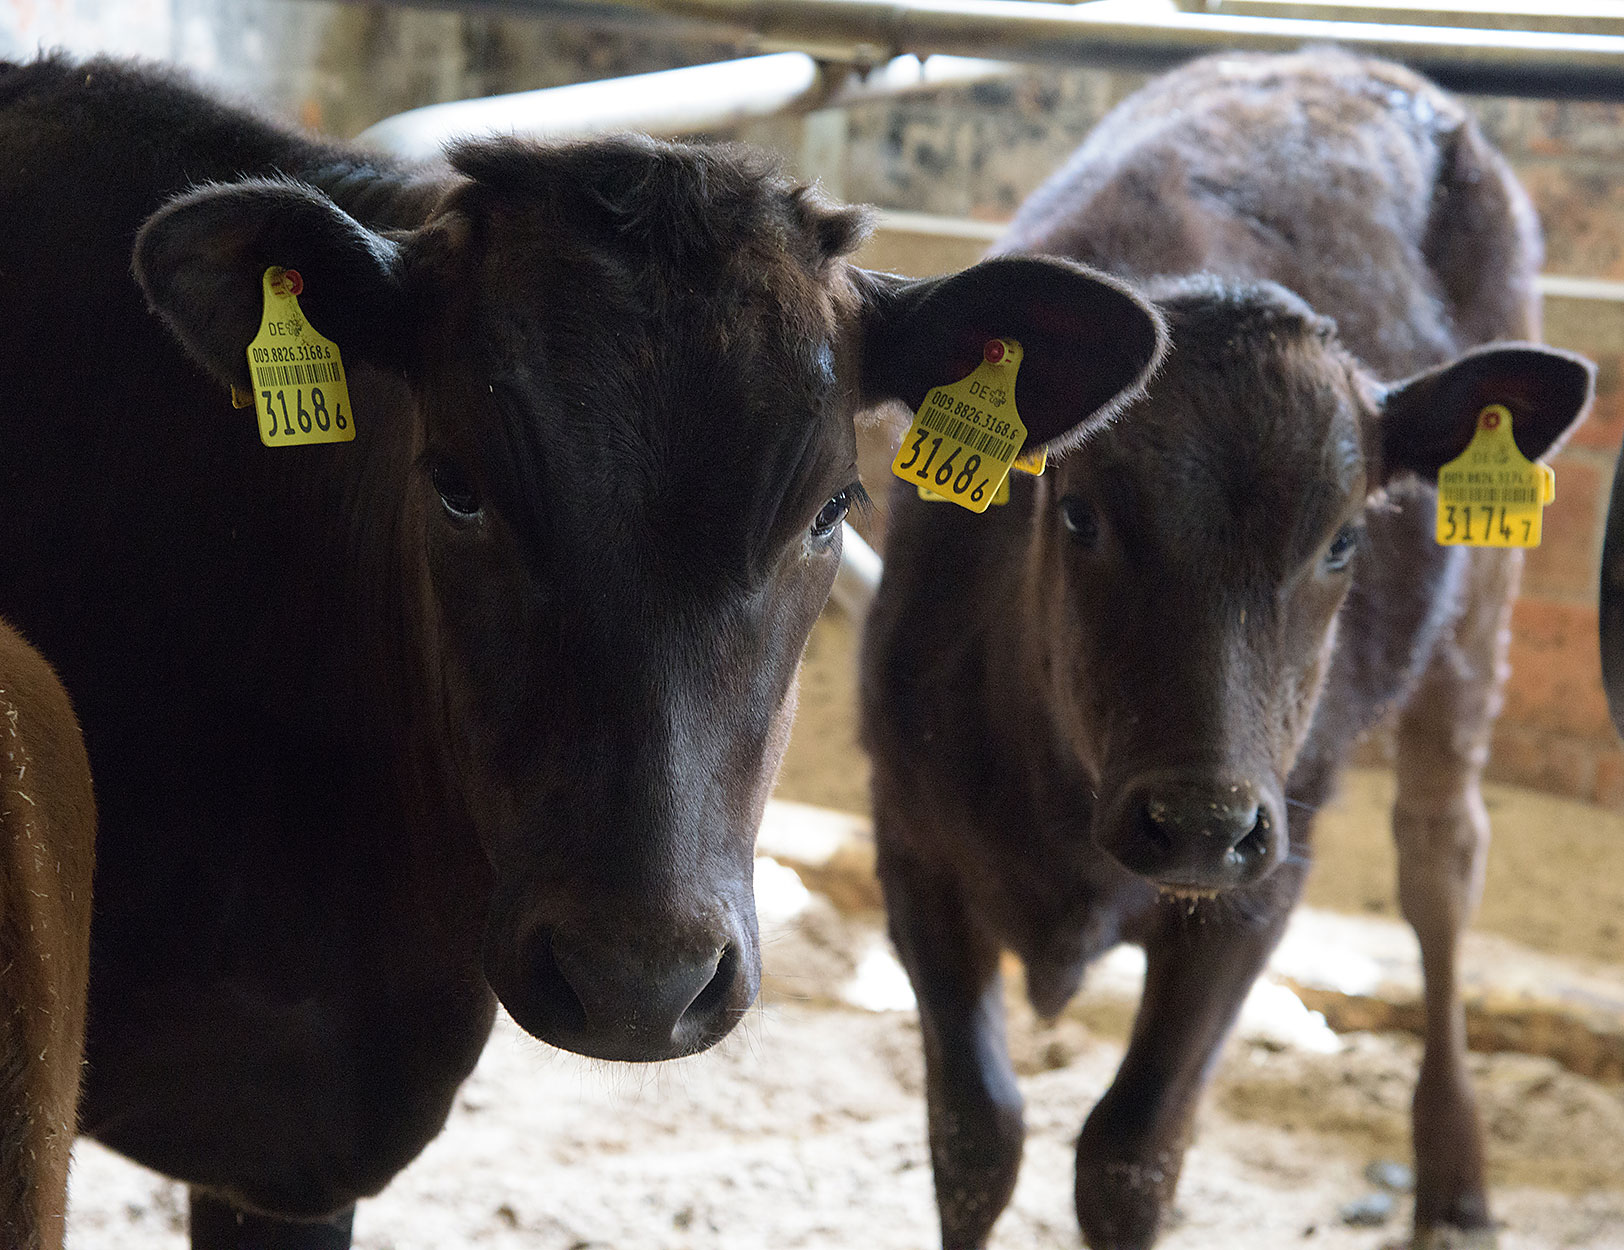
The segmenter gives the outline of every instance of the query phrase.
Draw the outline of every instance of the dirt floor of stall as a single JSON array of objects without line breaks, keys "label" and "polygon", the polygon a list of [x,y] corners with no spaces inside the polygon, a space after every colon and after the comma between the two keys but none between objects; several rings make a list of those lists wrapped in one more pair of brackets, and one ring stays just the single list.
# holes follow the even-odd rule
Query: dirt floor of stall
[{"label": "dirt floor of stall", "polygon": [[[640,1069],[582,1061],[529,1039],[504,1018],[443,1134],[380,1198],[363,1204],[355,1228],[360,1250],[929,1250],[937,1244],[921,1099],[922,1067],[906,981],[886,948],[867,870],[864,821],[788,806],[772,811],[757,874],[768,977],[761,1005],[717,1051],[679,1063]],[[1371,1164],[1408,1160],[1408,1102],[1420,1049],[1413,1028],[1414,960],[1407,934],[1394,918],[1386,774],[1352,773],[1336,806],[1323,814],[1309,899],[1267,980],[1252,997],[1205,1101],[1164,1246],[1169,1250],[1381,1250],[1406,1244],[1407,1196],[1366,1176]],[[1624,1249],[1624,816],[1497,786],[1489,796],[1497,831],[1485,903],[1466,961],[1475,1039],[1498,1052],[1472,1056],[1483,1107],[1500,1250]],[[1051,1025],[1034,1020],[1011,977],[1012,1046],[1027,1102],[1029,1141],[1018,1190],[991,1243],[998,1250],[1074,1250],[1080,1244],[1071,1207],[1072,1139],[1120,1059],[1141,962],[1126,950],[1101,961],[1070,1009]],[[803,680],[798,728],[780,783],[781,797],[857,813],[866,806],[866,771],[854,741],[851,625],[831,612],[815,632]],[[184,1245],[184,1191],[85,1142],[76,1153],[69,1241],[71,1250],[177,1250]]]}]

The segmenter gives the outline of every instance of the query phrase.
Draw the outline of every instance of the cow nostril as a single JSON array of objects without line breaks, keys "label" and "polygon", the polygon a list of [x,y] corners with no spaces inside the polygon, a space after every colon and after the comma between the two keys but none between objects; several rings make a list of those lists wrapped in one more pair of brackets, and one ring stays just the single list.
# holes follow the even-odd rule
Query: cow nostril
[{"label": "cow nostril", "polygon": [[736,948],[731,942],[723,947],[718,956],[712,977],[688,1006],[683,1014],[696,1020],[708,1017],[724,1005],[730,996],[733,984],[738,974],[740,963]]},{"label": "cow nostril", "polygon": [[1172,820],[1167,804],[1160,799],[1150,798],[1141,805],[1137,814],[1138,831],[1149,847],[1160,853],[1166,853],[1172,848],[1173,840],[1169,826]]},{"label": "cow nostril", "polygon": [[1272,827],[1267,810],[1260,805],[1257,809],[1253,823],[1226,853],[1226,859],[1235,864],[1244,865],[1254,863],[1267,857],[1270,847],[1270,835]]},{"label": "cow nostril", "polygon": [[534,956],[529,965],[529,992],[546,1005],[549,1016],[560,1029],[581,1030],[586,1027],[586,1008],[559,960],[550,933],[542,932],[537,935],[533,946]]}]

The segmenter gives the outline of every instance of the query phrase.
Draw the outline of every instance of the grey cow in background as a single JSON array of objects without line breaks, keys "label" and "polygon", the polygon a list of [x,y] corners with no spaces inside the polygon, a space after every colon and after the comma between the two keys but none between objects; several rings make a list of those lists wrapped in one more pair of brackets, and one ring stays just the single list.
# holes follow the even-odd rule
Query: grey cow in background
[{"label": "grey cow in background", "polygon": [[1538,230],[1527,199],[1464,109],[1413,73],[1324,49],[1282,57],[1225,55],[1196,62],[1149,84],[1106,118],[1067,165],[1022,207],[997,252],[1065,255],[1143,284],[1170,323],[1170,353],[1143,397],[1041,478],[1016,477],[1010,504],[981,516],[918,500],[912,487],[893,482],[885,574],[865,632],[863,733],[872,753],[879,861],[892,934],[919,996],[937,1196],[946,1250],[980,1247],[1012,1192],[1023,1144],[1022,1105],[1004,1044],[999,952],[1021,956],[1033,1006],[1051,1016],[1076,992],[1088,961],[1122,940],[1146,947],[1148,978],[1128,1053],[1077,1143],[1076,1214],[1094,1250],[1142,1250],[1154,1241],[1176,1186],[1198,1096],[1245,995],[1280,936],[1304,880],[1313,819],[1360,733],[1396,715],[1401,907],[1421,940],[1428,1037],[1414,1104],[1417,1248],[1493,1242],[1457,982],[1457,939],[1478,898],[1489,825],[1478,785],[1500,696],[1520,552],[1437,546],[1432,480],[1469,442],[1485,405],[1504,404],[1526,457],[1544,455],[1584,413],[1594,372],[1583,360],[1522,341],[1538,337]]}]

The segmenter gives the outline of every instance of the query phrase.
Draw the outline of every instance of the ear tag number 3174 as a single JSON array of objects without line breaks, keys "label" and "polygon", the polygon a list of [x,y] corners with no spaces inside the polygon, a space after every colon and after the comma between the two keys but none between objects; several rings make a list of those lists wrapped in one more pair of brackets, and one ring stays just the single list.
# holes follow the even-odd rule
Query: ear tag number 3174
[{"label": "ear tag number 3174", "polygon": [[297,299],[305,284],[297,271],[272,265],[263,275],[263,311],[261,325],[247,352],[261,442],[269,447],[349,441],[355,438],[353,414],[338,346],[315,330],[304,316]]},{"label": "ear tag number 3174", "polygon": [[1490,404],[1480,411],[1473,439],[1462,454],[1439,469],[1436,538],[1439,544],[1496,547],[1537,547],[1541,540],[1542,508],[1555,499],[1555,472],[1547,465],[1525,459],[1512,437],[1512,414],[1504,405]]},{"label": "ear tag number 3174", "polygon": [[1007,339],[990,339],[985,346],[983,359],[973,372],[958,382],[933,388],[918,409],[891,467],[897,476],[976,513],[983,512],[993,503],[1028,435],[1018,415],[1015,402],[1015,383],[1022,355],[1020,343]]}]

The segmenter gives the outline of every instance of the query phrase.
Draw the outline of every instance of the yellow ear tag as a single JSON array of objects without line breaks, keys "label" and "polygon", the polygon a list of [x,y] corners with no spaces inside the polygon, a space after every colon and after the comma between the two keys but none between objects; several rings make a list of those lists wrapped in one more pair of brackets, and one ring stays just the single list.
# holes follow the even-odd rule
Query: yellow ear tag
[{"label": "yellow ear tag", "polygon": [[[1010,496],[1009,478],[1007,476],[1000,483],[991,500],[992,506],[1002,506],[1008,503]],[[927,502],[951,502],[948,498],[932,491],[923,486],[917,486],[917,492],[920,499]]]},{"label": "yellow ear tag", "polygon": [[1002,487],[1007,494],[1008,473],[1028,435],[1015,409],[1015,382],[1023,352],[1018,342],[1006,339],[991,339],[985,345],[983,361],[964,380],[931,389],[918,409],[891,467],[897,476],[976,513],[984,512]]},{"label": "yellow ear tag", "polygon": [[1466,450],[1439,471],[1436,534],[1438,544],[1492,547],[1537,547],[1541,541],[1542,508],[1555,498],[1555,472],[1542,462],[1530,462],[1519,452],[1512,435],[1512,414],[1504,405],[1486,405],[1478,415],[1476,432]]},{"label": "yellow ear tag", "polygon": [[304,317],[297,298],[305,284],[297,271],[272,265],[263,275],[263,310],[261,327],[246,352],[255,388],[254,401],[262,444],[271,447],[350,441],[355,437],[353,415],[339,347],[316,331]]},{"label": "yellow ear tag", "polygon": [[[1041,476],[1046,469],[1048,450],[1044,448],[1018,455],[1010,467],[1012,472],[1019,472],[1034,476]],[[999,484],[992,498],[992,506],[1002,506],[1008,503],[1010,498],[1010,480],[1007,475]],[[949,502],[950,500],[921,485],[917,489],[919,498],[927,502]]]},{"label": "yellow ear tag", "polygon": [[1048,452],[1047,446],[1019,455],[1013,463],[1012,469],[1033,476],[1041,476],[1046,469]]}]

